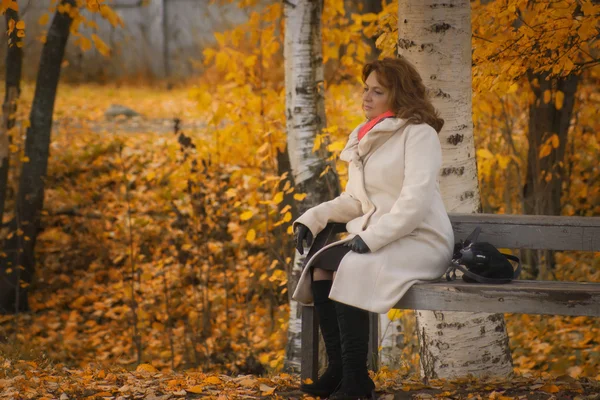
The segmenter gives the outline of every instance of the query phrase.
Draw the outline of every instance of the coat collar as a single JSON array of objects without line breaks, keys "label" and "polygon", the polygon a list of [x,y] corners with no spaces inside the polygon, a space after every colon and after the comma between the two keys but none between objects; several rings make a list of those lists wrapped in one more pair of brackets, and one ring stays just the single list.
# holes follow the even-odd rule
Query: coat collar
[{"label": "coat collar", "polygon": [[377,147],[383,143],[393,134],[403,128],[406,124],[407,120],[399,118],[386,118],[372,128],[359,142],[358,139],[358,132],[363,125],[367,123],[367,121],[363,122],[353,130],[349,137],[347,144],[340,154],[340,159],[349,162],[355,159],[363,157],[372,151],[371,150]]}]

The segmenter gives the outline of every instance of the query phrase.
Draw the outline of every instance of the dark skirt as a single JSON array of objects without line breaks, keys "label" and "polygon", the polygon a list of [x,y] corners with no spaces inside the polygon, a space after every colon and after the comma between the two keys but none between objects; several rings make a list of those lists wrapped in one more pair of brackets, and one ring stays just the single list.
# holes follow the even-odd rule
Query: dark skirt
[{"label": "dark skirt", "polygon": [[320,268],[324,270],[337,271],[337,270],[342,259],[351,249],[349,247],[342,245],[337,245],[327,249],[320,253],[311,265],[312,269],[316,268]]},{"label": "dark skirt", "polygon": [[[319,268],[331,271],[337,271],[342,258],[350,251],[351,251],[349,247],[342,245],[336,245],[325,250],[317,256],[317,257],[311,264],[311,278],[315,268]],[[317,236],[307,255],[305,262],[308,262],[314,255],[318,251],[335,240],[337,235],[346,231],[344,223],[328,223],[327,225]]]}]

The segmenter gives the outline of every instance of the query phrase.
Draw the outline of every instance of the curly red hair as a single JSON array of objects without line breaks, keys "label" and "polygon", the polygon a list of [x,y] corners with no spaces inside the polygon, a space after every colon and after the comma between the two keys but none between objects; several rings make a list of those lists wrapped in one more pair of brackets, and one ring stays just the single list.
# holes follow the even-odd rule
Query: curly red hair
[{"label": "curly red hair", "polygon": [[403,57],[397,58],[386,58],[368,63],[363,67],[362,78],[364,83],[372,72],[376,72],[378,82],[390,91],[391,111],[395,113],[398,118],[403,118],[414,124],[426,123],[433,127],[439,134],[444,124],[444,120],[438,114],[427,95],[426,89],[421,77],[414,66]]}]

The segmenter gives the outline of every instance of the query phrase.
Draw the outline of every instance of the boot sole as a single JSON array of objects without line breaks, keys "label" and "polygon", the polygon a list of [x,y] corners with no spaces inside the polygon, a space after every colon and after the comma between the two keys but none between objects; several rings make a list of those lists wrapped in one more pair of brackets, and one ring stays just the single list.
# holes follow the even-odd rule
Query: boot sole
[{"label": "boot sole", "polygon": [[332,399],[337,400],[377,400],[376,390],[371,390],[373,391],[369,394],[371,395],[357,396],[353,396],[335,397]]},{"label": "boot sole", "polygon": [[318,396],[322,398],[326,398],[330,396],[335,390],[336,389],[329,391],[323,390],[321,391],[310,388],[305,388],[307,387],[300,386],[300,391],[314,396]]}]

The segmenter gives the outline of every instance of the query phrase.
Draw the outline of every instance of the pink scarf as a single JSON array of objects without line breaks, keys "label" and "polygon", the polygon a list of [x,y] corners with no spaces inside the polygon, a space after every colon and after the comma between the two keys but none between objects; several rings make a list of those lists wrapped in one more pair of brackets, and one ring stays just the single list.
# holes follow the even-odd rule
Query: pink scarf
[{"label": "pink scarf", "polygon": [[360,128],[358,134],[358,139],[359,141],[377,124],[386,118],[395,117],[394,113],[390,111],[388,111],[372,119]]}]

